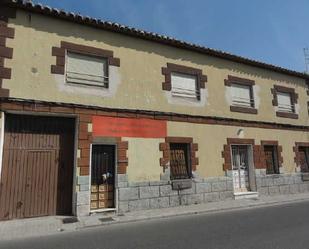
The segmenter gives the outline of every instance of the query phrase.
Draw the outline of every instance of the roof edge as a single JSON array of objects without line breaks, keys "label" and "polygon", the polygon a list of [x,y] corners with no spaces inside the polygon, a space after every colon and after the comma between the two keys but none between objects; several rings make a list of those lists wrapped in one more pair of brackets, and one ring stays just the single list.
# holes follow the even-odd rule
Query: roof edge
[{"label": "roof edge", "polygon": [[89,26],[138,38],[155,42],[174,47],[188,50],[227,60],[239,63],[264,69],[304,79],[309,86],[309,74],[308,74],[259,61],[232,54],[222,51],[187,42],[163,35],[134,28],[116,23],[93,18],[53,8],[39,4],[35,4],[29,1],[17,0],[2,0],[2,4],[15,8],[56,18],[73,22],[80,24]]}]

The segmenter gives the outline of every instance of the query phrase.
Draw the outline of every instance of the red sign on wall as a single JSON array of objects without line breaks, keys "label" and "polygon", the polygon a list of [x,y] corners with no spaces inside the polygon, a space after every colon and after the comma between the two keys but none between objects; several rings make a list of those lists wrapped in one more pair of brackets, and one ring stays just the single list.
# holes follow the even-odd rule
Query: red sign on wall
[{"label": "red sign on wall", "polygon": [[118,137],[130,137],[153,138],[163,138],[167,136],[167,121],[140,118],[142,119],[134,118],[122,118],[112,117],[96,116],[92,116],[93,130],[93,136]]}]

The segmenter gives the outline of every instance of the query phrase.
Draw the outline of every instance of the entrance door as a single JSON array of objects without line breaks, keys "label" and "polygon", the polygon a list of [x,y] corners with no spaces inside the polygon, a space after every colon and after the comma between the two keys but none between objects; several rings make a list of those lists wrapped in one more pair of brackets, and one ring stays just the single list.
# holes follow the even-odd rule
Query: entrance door
[{"label": "entrance door", "polygon": [[277,147],[275,146],[270,145],[266,145],[265,144],[264,149],[266,164],[266,173],[269,174],[279,174],[279,170],[277,154]]},{"label": "entrance door", "polygon": [[51,215],[69,215],[72,211],[73,167],[74,157],[74,128],[75,124],[74,119],[67,118],[47,117],[42,117],[23,115],[13,115],[7,114],[5,117],[5,127],[2,169],[0,183],[0,220]]},{"label": "entrance door", "polygon": [[91,173],[91,210],[96,210],[100,209],[113,208],[115,207],[114,198],[114,193],[115,171],[115,145],[93,145],[92,148]]},{"label": "entrance door", "polygon": [[249,149],[247,145],[233,145],[231,146],[232,150],[232,164],[233,178],[234,192],[246,192],[250,190],[249,183],[249,178],[248,174],[249,166],[248,153],[248,149]]}]

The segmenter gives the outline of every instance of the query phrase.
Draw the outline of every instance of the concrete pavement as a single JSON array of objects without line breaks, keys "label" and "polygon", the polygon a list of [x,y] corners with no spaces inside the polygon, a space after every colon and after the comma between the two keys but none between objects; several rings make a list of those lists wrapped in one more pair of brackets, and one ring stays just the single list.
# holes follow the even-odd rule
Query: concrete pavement
[{"label": "concrete pavement", "polygon": [[102,226],[112,224],[133,222],[137,221],[157,219],[177,216],[215,212],[221,212],[246,209],[284,204],[285,203],[294,203],[309,200],[309,193],[303,193],[305,194],[281,195],[266,197],[261,197],[257,199],[250,199],[232,200],[202,204],[169,208],[139,211],[122,214],[94,214],[90,216],[81,217],[78,222],[66,224],[62,223],[63,217],[58,216],[54,217],[43,217],[30,219],[16,220],[0,222],[0,241],[19,239],[19,238],[38,237],[74,231],[97,226]]}]

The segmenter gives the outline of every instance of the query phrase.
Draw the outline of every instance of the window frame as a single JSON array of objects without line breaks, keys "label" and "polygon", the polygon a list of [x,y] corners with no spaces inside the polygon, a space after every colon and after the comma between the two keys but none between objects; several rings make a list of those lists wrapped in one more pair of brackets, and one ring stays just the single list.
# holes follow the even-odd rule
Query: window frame
[{"label": "window frame", "polygon": [[[184,74],[185,75],[191,76],[195,76],[196,78],[196,100],[200,101],[201,99],[201,89],[205,89],[205,84],[207,81],[207,76],[203,74],[201,69],[194,68],[181,65],[179,65],[171,63],[167,63],[167,67],[162,67],[162,75],[166,76],[165,77],[165,81],[162,84],[162,90],[167,91],[172,91],[172,73]],[[183,98],[184,97],[174,96],[179,98]]]},{"label": "window frame", "polygon": [[276,110],[276,116],[279,117],[285,118],[298,119],[298,115],[296,111],[296,106],[298,98],[298,94],[296,93],[294,88],[285,87],[285,86],[274,85],[274,86],[271,90],[271,92],[273,96],[272,105],[276,107],[278,107],[278,93],[286,93],[290,94],[292,108],[293,112],[288,112],[280,110]]},{"label": "window frame", "polygon": [[[262,151],[261,157],[262,159],[260,160],[264,163],[263,168],[265,168],[266,170],[266,174],[270,175],[271,174],[280,174],[281,168],[282,168],[283,160],[282,151],[282,147],[277,140],[261,140],[261,153]],[[274,170],[274,173],[268,173],[267,170],[266,161],[265,150],[264,151],[265,146],[271,146],[275,148],[275,158],[277,166],[277,170],[278,171]]]},{"label": "window frame", "polygon": [[251,107],[248,107],[237,105],[230,104],[230,111],[233,112],[237,112],[251,114],[258,114],[258,110],[256,109],[256,105],[255,101],[254,92],[253,86],[255,85],[255,81],[249,79],[237,77],[236,76],[228,75],[228,78],[224,80],[225,87],[226,86],[232,88],[232,86],[233,84],[238,85],[249,87],[250,95],[250,103]]},{"label": "window frame", "polygon": [[[109,87],[109,69],[108,58],[106,57],[89,54],[77,52],[69,51],[71,50],[66,50],[65,65],[65,82],[66,84],[70,84],[78,86],[90,86],[95,87],[108,89]],[[85,83],[81,83],[70,81],[68,81],[68,76],[67,74],[68,72],[69,54],[75,54],[87,57],[101,59],[105,61],[103,65],[102,71],[104,72],[104,65],[105,67],[106,73],[103,77],[107,79],[105,83],[105,80],[102,86],[101,86],[98,84]]]},{"label": "window frame", "polygon": [[[170,178],[173,182],[173,180],[178,180],[191,179],[192,177],[192,169],[191,156],[190,144],[188,143],[176,143],[172,142],[169,144],[170,148]],[[186,172],[186,176],[185,176],[182,174],[174,174],[175,169],[172,169],[171,156],[172,151],[174,146],[177,147],[181,147],[185,148],[185,156]]]},{"label": "window frame", "polygon": [[[101,57],[107,59],[107,66],[108,76],[109,74],[109,66],[121,67],[120,66],[120,59],[115,57],[114,56],[114,52],[110,50],[106,50],[101,48],[82,45],[65,41],[61,41],[60,43],[60,47],[52,47],[52,56],[56,56],[56,63],[53,65],[51,65],[51,73],[53,74],[66,75],[67,55],[68,52],[75,53],[87,56]],[[109,81],[108,86],[108,87],[103,89],[108,89],[109,87]],[[66,78],[65,76],[65,83],[67,83]],[[77,84],[72,83],[76,86],[78,86],[78,84]]]}]

